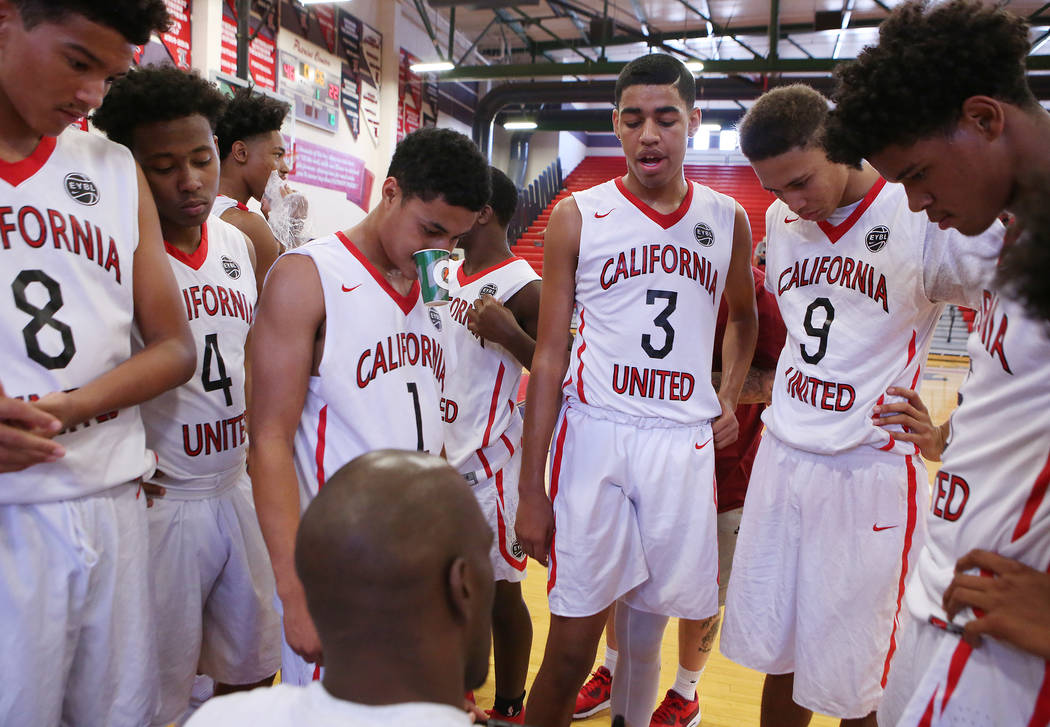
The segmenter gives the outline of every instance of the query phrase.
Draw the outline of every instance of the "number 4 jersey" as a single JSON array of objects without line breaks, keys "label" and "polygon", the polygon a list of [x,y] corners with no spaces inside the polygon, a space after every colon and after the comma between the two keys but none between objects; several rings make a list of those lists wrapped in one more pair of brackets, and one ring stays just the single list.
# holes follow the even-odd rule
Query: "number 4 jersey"
[{"label": "number 4 jersey", "polygon": [[149,446],[157,455],[159,470],[192,489],[194,479],[201,479],[204,490],[217,484],[213,475],[244,467],[247,445],[245,410],[245,342],[252,320],[257,295],[255,277],[244,234],[212,214],[201,228],[201,242],[191,256],[166,243],[166,248],[197,349],[197,365],[194,375],[188,382],[140,406]]},{"label": "number 4 jersey", "polygon": [[953,230],[941,230],[923,214],[910,211],[903,186],[879,179],[839,224],[802,220],[778,199],[767,210],[766,286],[776,297],[788,335],[779,359],[771,406],[762,419],[777,438],[794,447],[819,454],[835,454],[863,444],[903,454],[917,454],[915,444],[896,441],[888,429],[872,425],[872,407],[891,400],[884,395],[889,386],[917,389],[935,327],[945,302],[975,308],[994,269],[1004,230],[998,222],[979,237],[966,237]]},{"label": "number 4 jersey", "polygon": [[719,417],[721,408],[711,383],[711,365],[716,316],[732,254],[736,204],[733,199],[694,182],[688,182],[687,196],[672,214],[658,213],[639,199],[618,178],[573,195],[582,216],[575,292],[579,323],[563,388],[568,399],[640,417],[659,417],[687,425]]},{"label": "number 4 jersey", "polygon": [[[103,138],[68,129],[58,137],[44,137],[30,157],[13,164],[0,162],[0,345],[3,359],[0,377],[6,395],[31,401],[52,392],[77,389],[129,359],[133,313],[133,260],[138,241],[138,192],[136,167],[129,151]],[[138,406],[100,415],[56,437],[66,450],[64,458],[0,476],[0,504],[35,503],[82,497],[139,478],[149,467]]]}]

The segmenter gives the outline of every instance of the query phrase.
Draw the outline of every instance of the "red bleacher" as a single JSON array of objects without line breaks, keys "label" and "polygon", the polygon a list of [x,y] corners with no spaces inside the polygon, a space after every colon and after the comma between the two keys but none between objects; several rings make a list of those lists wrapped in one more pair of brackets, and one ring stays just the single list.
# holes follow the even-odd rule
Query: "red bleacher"
[{"label": "red bleacher", "polygon": [[[626,173],[626,160],[622,157],[595,156],[586,158],[566,177],[564,187],[512,247],[514,253],[526,259],[541,276],[543,264],[543,235],[552,209],[560,200],[575,191],[586,189]],[[754,245],[765,236],[764,218],[765,210],[773,199],[773,195],[763,189],[750,166],[687,164],[684,169],[686,177],[702,183],[718,191],[733,197],[743,206],[749,217]]]}]

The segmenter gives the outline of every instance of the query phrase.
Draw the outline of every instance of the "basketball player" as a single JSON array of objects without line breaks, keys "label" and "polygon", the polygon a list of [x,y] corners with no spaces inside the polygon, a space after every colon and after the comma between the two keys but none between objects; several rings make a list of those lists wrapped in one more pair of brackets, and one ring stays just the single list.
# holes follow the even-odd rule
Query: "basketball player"
[{"label": "basketball player", "polygon": [[[67,128],[100,104],[110,81],[128,69],[134,46],[169,24],[164,2],[141,0],[98,3],[0,0],[0,229],[4,295],[0,295],[0,345],[6,394],[56,418],[62,431],[38,426],[36,431],[61,446],[44,461],[0,475],[0,666],[6,684],[0,691],[0,724],[46,726],[73,723],[138,727],[149,722],[156,704],[156,667],[149,610],[146,511],[138,482],[152,468],[137,405],[185,381],[192,374],[194,350],[186,323],[178,314],[179,296],[163,252],[156,212],[147,184],[128,151],[102,138]],[[140,330],[144,347],[131,355],[132,324]]]},{"label": "basketball player", "polygon": [[211,700],[187,723],[193,727],[244,725],[254,727],[298,727],[302,725],[425,725],[439,727],[469,727],[472,717],[460,708],[464,688],[480,687],[487,675],[494,576],[488,555],[492,542],[492,532],[461,476],[439,458],[418,452],[381,450],[357,457],[334,474],[303,515],[295,547],[295,566],[306,592],[310,612],[322,640],[327,665],[323,679],[304,688],[287,685]]},{"label": "basketball player", "polygon": [[[751,236],[745,212],[734,200],[684,178],[683,163],[688,140],[699,124],[694,79],[684,65],[668,55],[653,54],[634,60],[623,69],[617,81],[613,125],[627,155],[628,174],[563,200],[555,209],[547,229],[539,334],[527,401],[517,534],[526,553],[547,565],[551,624],[544,657],[527,706],[528,722],[547,727],[569,724],[577,694],[589,669],[610,607],[616,602],[621,656],[612,688],[612,711],[636,727],[649,721],[656,698],[661,635],[668,616],[706,620],[710,629],[718,610],[717,553],[713,449],[732,443],[738,432],[733,412],[754,349],[757,324],[750,260]],[[730,314],[723,350],[724,374],[718,394],[711,385],[711,352],[717,309],[724,288]],[[556,423],[549,498],[544,488],[544,466]],[[569,359],[569,324],[575,304],[580,322]]]},{"label": "basketball player", "polygon": [[357,225],[289,252],[274,267],[261,298],[250,347],[252,394],[249,462],[260,523],[270,553],[283,613],[286,646],[282,663],[282,681],[301,684],[312,680],[321,651],[292,562],[294,539],[300,513],[323,486],[327,475],[363,452],[390,446],[441,453],[443,445],[441,398],[448,362],[441,329],[443,317],[422,303],[412,252],[430,248],[449,248],[470,229],[490,195],[487,163],[470,139],[450,130],[430,128],[412,133],[398,144],[382,187],[380,203]]},{"label": "basketball player", "polygon": [[158,471],[149,481],[164,490],[149,510],[152,606],[156,622],[160,684],[160,706],[152,724],[168,725],[186,710],[195,675],[199,672],[215,679],[218,693],[270,683],[280,665],[280,623],[273,606],[274,581],[251,498],[250,484],[245,467],[247,454],[244,350],[256,298],[253,249],[243,233],[209,214],[218,187],[219,165],[213,129],[225,105],[225,97],[209,82],[173,67],[133,70],[117,80],[92,120],[110,139],[130,148],[144,172],[157,206],[165,245],[197,346],[197,373],[186,383],[142,405],[147,445],[158,457]]},{"label": "basketball player", "polygon": [[[1006,209],[1032,230],[1004,248],[996,280],[981,291],[978,321],[968,343],[971,370],[959,393],[960,404],[945,429],[942,464],[934,480],[928,535],[904,598],[912,618],[893,664],[878,720],[884,725],[1045,724],[1050,710],[1047,598],[1050,584],[1050,499],[1046,498],[1050,447],[1050,323],[1050,259],[1045,216],[1050,160],[1050,117],[1034,97],[1026,82],[1025,63],[1031,46],[1026,21],[995,6],[957,0],[941,5],[903,4],[881,25],[879,45],[868,48],[841,73],[836,109],[829,124],[829,152],[846,162],[865,157],[888,179],[901,182],[912,206],[943,226],[973,235]],[[878,418],[910,421],[911,412],[884,406]],[[955,252],[963,254],[975,241],[958,239]]]},{"label": "basketball player", "polygon": [[[764,272],[756,267],[752,269],[759,321],[756,349],[734,413],[740,426],[737,441],[715,452],[715,467],[718,503],[717,521],[719,572],[719,606],[723,605],[730,574],[746,488],[762,431],[761,413],[771,399],[777,359],[784,344],[786,333],[773,296],[764,286]],[[678,669],[675,681],[653,714],[650,725],[674,725],[678,727],[695,727],[701,718],[698,696],[698,684],[710,655],[718,628],[707,629],[704,621],[678,619]],[[610,703],[611,683],[618,659],[615,616],[611,613],[606,626],[606,650],[604,662],[584,685],[577,696],[573,719],[581,719],[607,709]],[[714,340],[712,380],[717,389],[721,374],[721,348],[728,316],[724,297],[719,307]]]},{"label": "basketball player", "polygon": [[219,191],[212,213],[245,233],[252,242],[257,256],[255,275],[260,292],[267,272],[283,249],[263,215],[249,210],[246,204],[251,198],[261,201],[272,172],[277,171],[283,179],[289,171],[284,159],[286,151],[280,129],[290,108],[288,104],[247,88],[237,90],[219,121],[216,130],[221,168]]},{"label": "basketball player", "polygon": [[449,268],[449,346],[457,351],[457,366],[448,376],[443,405],[446,428],[446,455],[450,464],[467,479],[496,537],[490,554],[496,579],[496,592],[493,614],[493,639],[495,666],[495,704],[491,716],[521,723],[526,678],[532,642],[532,623],[520,589],[527,561],[513,533],[520,463],[522,418],[516,405],[523,367],[531,366],[535,342],[541,283],[528,262],[512,254],[507,242],[507,228],[518,204],[518,191],[512,181],[496,167],[490,167],[492,195],[472,230],[458,242],[466,257]]},{"label": "basketball player", "polygon": [[762,725],[806,725],[814,710],[840,718],[843,725],[872,725],[888,664],[898,642],[897,617],[905,579],[925,530],[918,515],[927,502],[925,468],[915,444],[871,423],[872,407],[884,403],[888,386],[917,386],[943,302],[975,306],[981,282],[988,276],[1002,239],[1001,225],[969,244],[970,254],[956,255],[959,235],[940,230],[921,215],[908,211],[904,188],[886,183],[870,165],[850,166],[829,162],[820,141],[828,109],[826,98],[807,86],[794,85],[768,91],[749,110],[740,126],[741,147],[764,187],[778,196],[767,211],[766,287],[775,295],[789,335],[780,357],[771,407],[762,415],[768,430],[759,447],[749,485],[727,598],[721,650],[728,658],[766,674],[762,706]]}]

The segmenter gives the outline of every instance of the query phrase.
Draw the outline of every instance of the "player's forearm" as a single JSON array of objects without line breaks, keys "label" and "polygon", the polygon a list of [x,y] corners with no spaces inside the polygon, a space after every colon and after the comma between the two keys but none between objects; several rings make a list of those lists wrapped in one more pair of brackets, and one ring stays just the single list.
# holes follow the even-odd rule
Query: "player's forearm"
[{"label": "player's forearm", "polygon": [[740,402],[741,394],[755,349],[758,327],[757,318],[753,313],[728,320],[723,340],[722,353],[723,370],[720,387],[718,391],[720,397],[734,407]]},{"label": "player's forearm", "polygon": [[[758,368],[752,365],[747,372],[737,401],[737,405],[760,404],[767,404],[771,402],[773,384],[776,373],[775,369]],[[721,371],[712,372],[712,384],[716,391],[720,390],[722,378]]]},{"label": "player's forearm", "polygon": [[507,349],[519,362],[522,366],[531,371],[536,345],[535,340],[522,330],[519,329],[504,345]]},{"label": "player's forearm", "polygon": [[294,544],[300,517],[300,504],[297,479],[293,463],[293,451],[291,445],[278,438],[268,438],[264,435],[252,437],[249,452],[249,472],[251,476],[253,495],[260,527],[269,553],[279,595],[290,589],[301,588],[294,566]]}]

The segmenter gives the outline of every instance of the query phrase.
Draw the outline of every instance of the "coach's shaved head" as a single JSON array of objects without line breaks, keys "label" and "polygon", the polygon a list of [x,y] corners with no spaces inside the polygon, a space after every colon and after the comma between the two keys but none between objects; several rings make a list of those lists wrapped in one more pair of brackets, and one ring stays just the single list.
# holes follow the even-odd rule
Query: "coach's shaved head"
[{"label": "coach's shaved head", "polygon": [[466,483],[443,459],[416,451],[379,450],[355,458],[329,479],[303,515],[297,536],[295,562],[324,651],[325,688],[336,697],[367,704],[427,701],[461,705],[463,692],[481,685],[487,675],[494,580],[488,555],[493,535]]}]

